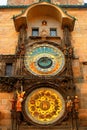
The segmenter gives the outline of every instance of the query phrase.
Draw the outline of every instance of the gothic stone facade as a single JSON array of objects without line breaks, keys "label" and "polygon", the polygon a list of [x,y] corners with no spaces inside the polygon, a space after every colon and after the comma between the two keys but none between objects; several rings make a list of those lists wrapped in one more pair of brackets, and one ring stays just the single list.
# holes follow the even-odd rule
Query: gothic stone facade
[{"label": "gothic stone facade", "polygon": [[[26,92],[25,97],[26,98],[30,92],[31,94],[30,98],[34,97],[32,95],[34,89],[37,94],[37,89],[44,88],[44,87],[48,88],[49,92],[51,96],[51,88],[53,93],[60,92],[57,94],[63,95],[64,99],[62,100],[66,102],[66,98],[69,96],[73,96],[77,95],[79,98],[79,111],[78,109],[79,125],[81,127],[87,127],[87,101],[86,97],[87,93],[87,46],[86,42],[87,40],[87,19],[86,21],[87,15],[87,8],[84,8],[84,6],[79,6],[72,8],[68,6],[68,8],[62,8],[66,10],[64,13],[60,8],[55,5],[45,2],[41,2],[43,3],[38,3],[30,6],[24,11],[25,7],[19,7],[21,8],[13,7],[9,7],[0,8],[0,37],[0,126],[4,126],[9,127],[11,126],[11,113],[12,105],[11,101],[17,90],[18,91],[23,90]],[[54,49],[53,53],[56,52],[56,47],[65,58],[66,62],[62,68],[62,70],[55,70],[51,67],[53,63],[56,64],[55,57],[51,58],[52,55],[50,47]],[[24,58],[27,52],[29,56],[32,53],[37,55],[35,48],[39,48],[41,51],[41,57],[37,56],[37,57],[32,59],[35,63],[37,70],[39,67],[40,71],[27,67],[24,60]],[[66,114],[66,107],[61,118],[62,126],[68,124],[69,126],[69,118]],[[25,108],[24,106],[23,111],[26,121],[34,125],[39,123],[31,118],[32,114],[30,115],[28,119]],[[43,112],[47,111],[49,108],[49,103],[40,99],[42,103],[40,107],[42,108]],[[49,54],[45,55],[43,54],[44,50],[44,43],[46,48],[49,50]],[[50,127],[51,121],[50,119],[48,123]],[[58,129],[59,123],[60,122],[56,123]],[[52,122],[55,125],[56,120]],[[46,62],[44,65],[43,58]],[[53,71],[49,70],[50,66]],[[44,125],[39,124],[39,127]],[[51,97],[50,97],[53,101],[55,100]],[[56,71],[60,74],[57,75]],[[31,62],[29,60],[29,65]],[[43,76],[43,72],[44,74],[46,76]],[[49,75],[46,77],[47,73]],[[26,103],[22,105],[25,106]],[[30,122],[29,118],[32,120]],[[62,101],[61,95],[60,98]],[[37,63],[36,65],[36,61],[38,61]],[[36,34],[39,33],[39,35]],[[26,51],[29,50],[29,52]],[[47,51],[44,52],[47,53]],[[35,98],[38,99],[40,98]],[[42,117],[45,118],[47,117]]]}]

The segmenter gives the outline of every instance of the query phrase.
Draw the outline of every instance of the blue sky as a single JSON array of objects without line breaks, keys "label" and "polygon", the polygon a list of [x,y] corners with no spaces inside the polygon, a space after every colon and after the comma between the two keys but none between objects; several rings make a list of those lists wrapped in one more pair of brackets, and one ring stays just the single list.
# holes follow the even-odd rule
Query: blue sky
[{"label": "blue sky", "polygon": [[84,0],[85,3],[87,3],[87,0]]},{"label": "blue sky", "polygon": [[6,5],[7,4],[7,0],[0,0],[0,5]]},{"label": "blue sky", "polygon": [[[0,5],[6,5],[7,4],[7,0],[0,0]],[[85,3],[87,3],[87,0],[84,0]]]}]

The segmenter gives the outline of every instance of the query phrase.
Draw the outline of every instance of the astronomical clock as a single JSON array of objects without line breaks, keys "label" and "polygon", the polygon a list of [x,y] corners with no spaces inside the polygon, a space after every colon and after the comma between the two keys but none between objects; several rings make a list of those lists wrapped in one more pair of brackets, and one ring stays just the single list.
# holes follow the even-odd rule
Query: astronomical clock
[{"label": "astronomical clock", "polygon": [[[45,127],[50,126],[62,124],[62,123],[65,119],[69,119],[67,117],[67,107],[66,109],[67,104],[66,104],[68,96],[73,95],[75,89],[74,88],[72,67],[73,49],[71,45],[71,39],[70,34],[72,30],[73,32],[74,22],[74,18],[69,15],[65,14],[60,8],[55,5],[52,4],[45,1],[40,1],[40,3],[37,3],[33,5],[29,6],[29,8],[22,12],[24,14],[21,14],[15,17],[15,15],[13,18],[16,30],[17,31],[19,32],[18,41],[18,45],[16,49],[16,67],[15,71],[16,75],[15,82],[15,88],[19,91],[25,91],[24,99],[22,103],[22,112],[23,116],[28,124],[36,126],[37,125]],[[37,29],[34,22],[31,22],[35,20],[36,24],[36,26],[38,22],[38,27]],[[55,24],[56,28],[56,29],[51,27]],[[51,23],[51,18],[53,19],[54,23]],[[42,34],[41,35],[41,31],[46,33]],[[57,36],[57,30],[59,34]],[[46,20],[45,18],[46,15]],[[35,28],[32,27],[34,26]]]},{"label": "astronomical clock", "polygon": [[62,51],[58,48],[49,44],[43,43],[42,45],[38,45],[34,46],[29,49],[26,49],[26,53],[25,55],[24,62],[26,69],[32,73],[33,75],[42,76],[53,76],[60,73],[64,67],[65,63],[65,57]]},{"label": "astronomical clock", "polygon": [[[24,57],[24,65],[27,72],[37,79],[32,81],[35,83],[31,83],[31,85],[32,87],[28,90],[27,91],[26,97],[23,103],[23,110],[24,116],[29,123],[31,122],[31,123],[43,126],[50,125],[54,124],[63,119],[65,114],[66,109],[65,96],[63,91],[61,88],[62,81],[60,81],[60,77],[61,77],[63,72],[65,71],[66,57],[63,50],[62,50],[60,46],[56,45],[55,47],[52,42],[50,43],[49,41],[46,41],[42,42],[38,42],[37,44],[35,43],[30,46],[27,47],[26,50]],[[61,80],[63,80],[62,77]],[[56,84],[54,83],[57,82]],[[57,80],[58,78],[58,82]]]}]

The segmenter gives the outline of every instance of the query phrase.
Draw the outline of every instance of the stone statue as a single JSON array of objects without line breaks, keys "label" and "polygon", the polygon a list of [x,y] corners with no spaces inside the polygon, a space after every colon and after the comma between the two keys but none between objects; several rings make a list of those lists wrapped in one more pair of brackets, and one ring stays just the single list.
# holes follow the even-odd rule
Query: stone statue
[{"label": "stone statue", "polygon": [[17,90],[17,98],[16,107],[17,119],[17,124],[19,125],[21,122],[23,117],[22,116],[22,105],[23,99],[25,92],[25,91],[19,93]]}]

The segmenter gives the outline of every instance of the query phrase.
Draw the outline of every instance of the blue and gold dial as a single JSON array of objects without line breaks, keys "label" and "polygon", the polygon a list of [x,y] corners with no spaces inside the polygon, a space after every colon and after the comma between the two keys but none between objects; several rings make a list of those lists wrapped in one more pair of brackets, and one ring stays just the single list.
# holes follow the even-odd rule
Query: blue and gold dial
[{"label": "blue and gold dial", "polygon": [[41,45],[38,45],[34,47],[30,47],[32,48],[26,50],[26,53],[24,61],[26,67],[28,71],[29,71],[35,75],[42,76],[50,76],[58,74],[63,68],[65,64],[65,58],[63,53],[60,49],[55,47],[51,45],[45,44]]}]

